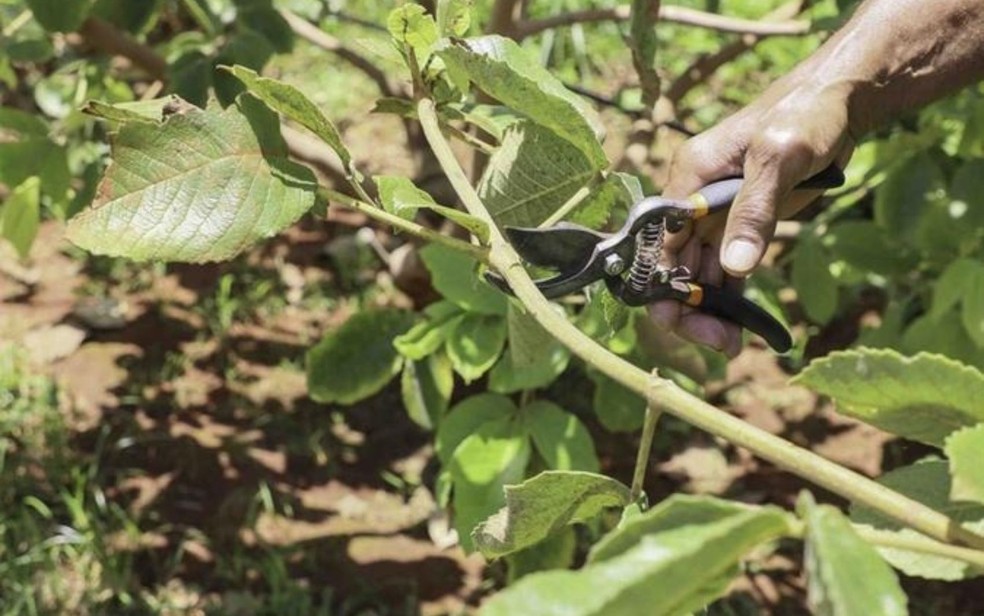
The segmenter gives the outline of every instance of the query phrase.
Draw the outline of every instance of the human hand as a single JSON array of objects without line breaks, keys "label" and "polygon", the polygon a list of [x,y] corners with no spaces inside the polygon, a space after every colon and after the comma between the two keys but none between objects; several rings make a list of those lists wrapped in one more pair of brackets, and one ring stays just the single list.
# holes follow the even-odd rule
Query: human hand
[{"label": "human hand", "polygon": [[[792,75],[776,83],[761,98],[713,128],[683,144],[674,157],[663,196],[682,199],[715,180],[744,175],[745,181],[729,212],[708,217],[666,238],[662,262],[663,267],[685,266],[704,284],[741,289],[745,277],[759,264],[774,233],[777,219],[795,214],[819,196],[820,191],[810,190],[793,191],[796,185],[835,162],[843,168],[853,148],[848,119],[848,94],[842,86],[821,88]],[[735,356],[741,348],[741,331],[737,325],[700,312],[679,302],[665,301],[650,305],[650,314],[658,326],[674,330],[683,337]]]}]

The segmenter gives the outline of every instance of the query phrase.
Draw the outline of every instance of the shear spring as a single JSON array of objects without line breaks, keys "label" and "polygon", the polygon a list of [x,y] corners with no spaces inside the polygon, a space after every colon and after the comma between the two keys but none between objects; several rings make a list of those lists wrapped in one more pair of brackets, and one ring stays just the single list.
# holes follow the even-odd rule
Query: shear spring
[{"label": "shear spring", "polygon": [[665,233],[665,224],[661,221],[646,224],[638,233],[636,239],[636,253],[630,268],[628,276],[628,284],[631,289],[639,293],[643,293],[648,290],[659,270],[658,262],[662,252]]}]

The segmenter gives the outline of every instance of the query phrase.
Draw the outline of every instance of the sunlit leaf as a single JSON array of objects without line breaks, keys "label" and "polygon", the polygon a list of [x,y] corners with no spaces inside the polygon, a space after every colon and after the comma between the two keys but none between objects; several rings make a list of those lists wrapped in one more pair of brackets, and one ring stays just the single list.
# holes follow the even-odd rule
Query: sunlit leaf
[{"label": "sunlit leaf", "polygon": [[950,463],[950,469],[953,483],[950,496],[955,501],[975,501],[979,503],[984,503],[984,423],[953,432],[946,440],[945,450]]},{"label": "sunlit leaf", "polygon": [[501,395],[485,393],[469,397],[456,405],[447,415],[440,425],[435,440],[435,451],[442,464],[446,465],[450,462],[451,456],[460,443],[470,434],[476,431],[479,426],[490,421],[514,417],[519,412],[514,403],[507,397]]},{"label": "sunlit leaf", "polygon": [[15,188],[4,202],[0,206],[0,235],[14,246],[21,258],[27,257],[39,229],[40,223],[40,179],[35,176],[29,178]]},{"label": "sunlit leaf", "polygon": [[433,430],[439,423],[448,406],[453,389],[454,379],[452,366],[446,354],[442,353],[435,353],[421,361],[405,361],[401,381],[401,393],[404,405],[410,418],[422,428]]},{"label": "sunlit leaf", "polygon": [[481,377],[495,364],[505,344],[506,332],[504,320],[499,316],[468,313],[456,324],[450,333],[446,348],[455,371],[468,383]]},{"label": "sunlit leaf", "polygon": [[550,470],[598,472],[599,464],[592,438],[587,429],[576,416],[566,411],[554,403],[546,400],[537,400],[523,407],[523,415],[528,423],[529,431],[536,449]]},{"label": "sunlit leaf", "polygon": [[463,211],[439,205],[433,199],[430,195],[417,187],[408,178],[396,176],[375,176],[374,180],[378,187],[380,200],[387,211],[408,220],[412,219],[418,210],[425,209],[438,213],[466,229],[478,238],[481,243],[487,243],[489,238],[489,228],[485,222]]},{"label": "sunlit leaf", "polygon": [[508,301],[505,295],[485,282],[477,273],[477,262],[453,249],[435,243],[427,246],[420,251],[420,255],[431,276],[433,285],[445,298],[467,311],[493,315],[506,315]]}]

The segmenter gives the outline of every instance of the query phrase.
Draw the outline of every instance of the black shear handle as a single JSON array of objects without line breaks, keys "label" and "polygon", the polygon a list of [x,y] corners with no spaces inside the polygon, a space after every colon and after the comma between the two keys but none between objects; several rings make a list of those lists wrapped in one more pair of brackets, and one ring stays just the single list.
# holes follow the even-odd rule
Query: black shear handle
[{"label": "black shear handle", "polygon": [[[702,188],[697,193],[707,205],[709,214],[731,206],[745,180],[739,177],[717,181]],[[832,164],[822,171],[797,185],[796,189],[822,189],[835,188],[841,186],[845,180],[842,170]]]},{"label": "black shear handle", "polygon": [[696,306],[701,311],[731,322],[760,336],[778,353],[786,353],[792,346],[792,337],[785,327],[764,309],[746,298],[738,292],[719,287],[700,285],[702,292],[701,302]]}]

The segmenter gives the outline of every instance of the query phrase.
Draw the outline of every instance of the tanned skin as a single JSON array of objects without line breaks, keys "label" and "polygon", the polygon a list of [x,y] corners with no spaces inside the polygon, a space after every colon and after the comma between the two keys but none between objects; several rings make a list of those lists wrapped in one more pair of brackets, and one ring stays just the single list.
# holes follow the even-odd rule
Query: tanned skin
[{"label": "tanned skin", "polygon": [[[924,105],[984,78],[984,0],[868,0],[860,6],[850,21],[793,71],[773,84],[754,102],[711,129],[686,142],[674,156],[664,194],[669,197],[684,197],[715,180],[742,174],[747,180],[729,212],[703,220],[667,238],[663,258],[665,266],[686,265],[703,283],[739,287],[742,281],[759,263],[773,235],[777,220],[795,214],[820,194],[812,191],[791,192],[796,184],[834,162],[845,166],[857,141],[866,132],[905,111]],[[655,303],[649,309],[656,324],[734,357],[741,348],[741,332],[737,326],[671,301]]]}]

